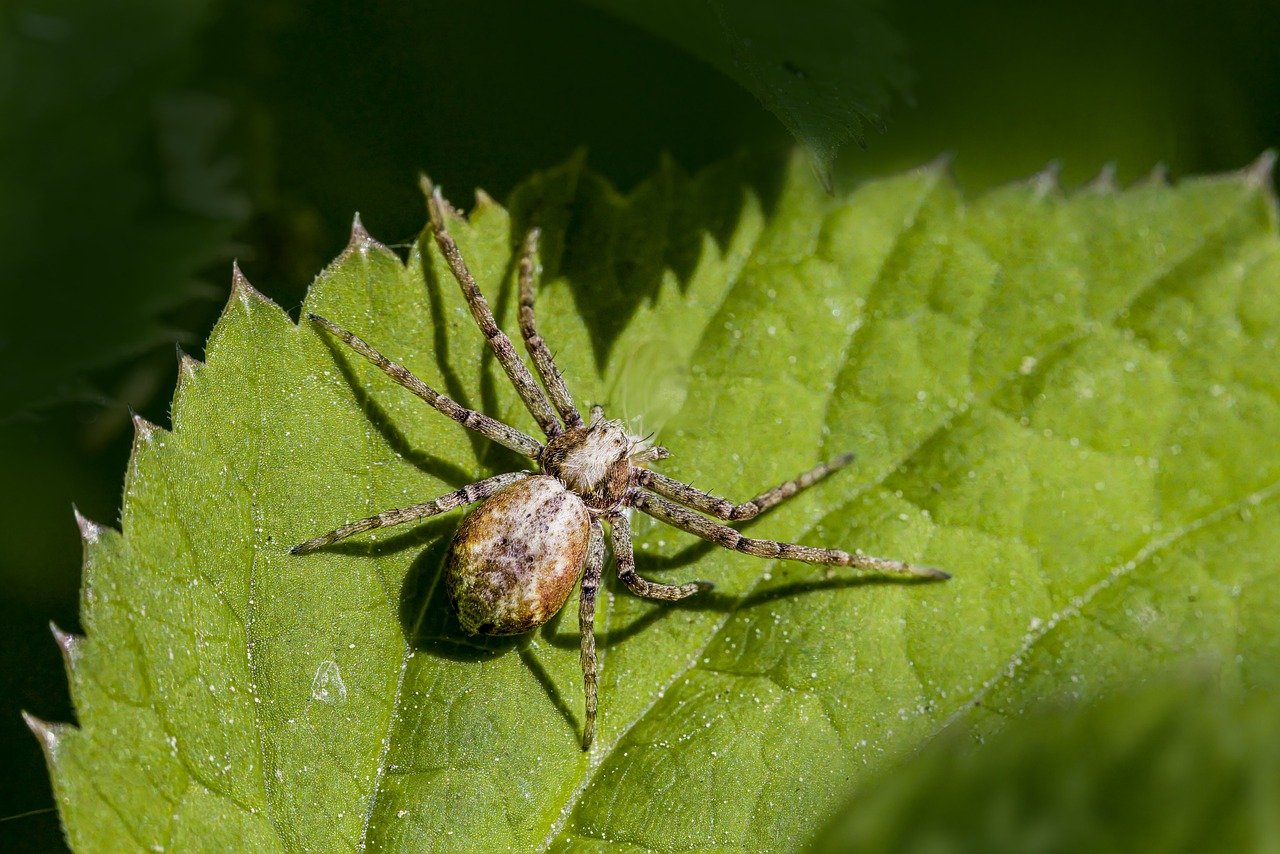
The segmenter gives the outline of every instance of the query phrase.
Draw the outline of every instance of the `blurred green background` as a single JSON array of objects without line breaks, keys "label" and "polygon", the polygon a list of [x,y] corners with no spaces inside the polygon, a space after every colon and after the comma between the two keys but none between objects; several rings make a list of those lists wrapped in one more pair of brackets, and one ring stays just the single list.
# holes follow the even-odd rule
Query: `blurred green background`
[{"label": "blurred green background", "polygon": [[[176,374],[175,343],[197,356],[226,295],[234,257],[257,288],[294,310],[310,280],[344,244],[356,209],[373,236],[390,245],[411,240],[425,220],[415,174],[425,169],[465,207],[477,185],[501,200],[523,176],[585,150],[592,166],[625,189],[653,169],[664,152],[690,171],[745,149],[770,157],[794,144],[784,124],[724,71],[724,57],[699,46],[704,33],[679,18],[679,3],[642,13],[620,2],[367,3],[185,0],[123,0],[113,3],[19,1],[0,8],[0,512],[0,818],[52,805],[42,756],[17,715],[22,708],[48,719],[71,720],[64,675],[46,623],[76,631],[80,550],[71,504],[96,521],[115,524],[130,440],[129,409],[163,425]],[[820,49],[804,33],[848,34],[870,66],[853,70],[875,85],[852,94],[885,116],[883,133],[867,121],[864,147],[845,146],[834,166],[837,187],[918,165],[946,153],[969,194],[1058,164],[1063,185],[1078,186],[1111,164],[1121,185],[1163,163],[1172,177],[1238,168],[1280,143],[1280,12],[1273,1],[1020,4],[1011,0],[960,4],[926,3],[788,3],[786,72],[798,78]],[[0,820],[0,848],[55,851],[62,843],[54,813]],[[734,4],[706,3],[722,17]]]}]

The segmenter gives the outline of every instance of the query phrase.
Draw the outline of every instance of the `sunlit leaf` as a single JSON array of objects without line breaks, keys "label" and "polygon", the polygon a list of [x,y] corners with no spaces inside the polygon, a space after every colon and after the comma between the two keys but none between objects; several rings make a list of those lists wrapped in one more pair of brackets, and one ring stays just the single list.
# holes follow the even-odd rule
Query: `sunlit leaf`
[{"label": "sunlit leaf", "polygon": [[[580,403],[598,402],[672,449],[667,472],[731,497],[746,497],[825,458],[853,449],[856,463],[749,527],[754,534],[863,549],[952,570],[947,584],[887,584],[718,551],[638,517],[641,571],[661,580],[714,579],[716,592],[670,608],[638,600],[610,583],[596,618],[602,652],[600,731],[592,752],[579,751],[582,699],[573,600],[559,619],[523,640],[484,643],[461,634],[436,583],[456,514],[294,558],[287,547],[345,521],[426,499],[497,471],[528,465],[440,417],[349,351],[289,317],[239,279],[207,346],[208,364],[185,363],[169,430],[141,424],[126,481],[122,532],[85,522],[84,639],[63,638],[80,726],[33,724],[46,743],[66,832],[76,848],[493,850],[578,847],[609,840],[659,850],[722,845],[766,851],[804,843],[854,790],[959,718],[986,732],[1044,697],[1106,689],[1166,663],[1209,660],[1222,680],[1276,685],[1280,450],[1280,252],[1273,201],[1259,172],[1066,196],[1039,179],[965,202],[940,168],[928,167],[831,199],[794,163],[778,194],[756,194],[731,163],[691,178],[668,166],[626,198],[573,163],[524,184],[506,210],[485,198],[453,229],[499,315],[514,332],[513,250],[532,221],[545,229],[539,320]],[[427,240],[402,261],[356,228],[350,247],[317,278],[303,307],[339,321],[459,400],[533,430]]]}]

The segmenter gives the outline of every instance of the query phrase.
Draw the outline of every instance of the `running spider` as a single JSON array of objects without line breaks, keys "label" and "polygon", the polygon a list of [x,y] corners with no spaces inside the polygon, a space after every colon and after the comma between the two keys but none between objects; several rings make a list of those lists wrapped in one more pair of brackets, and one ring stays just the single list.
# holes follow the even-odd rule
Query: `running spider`
[{"label": "running spider", "polygon": [[435,240],[490,347],[547,439],[545,444],[499,421],[457,404],[338,324],[313,314],[308,317],[445,416],[535,461],[539,473],[511,472],[484,479],[425,503],[388,511],[345,525],[293,547],[292,554],[304,554],[365,531],[427,518],[466,505],[484,502],[463,520],[452,541],[445,571],[447,592],[463,628],[471,633],[505,635],[529,632],[559,612],[580,577],[580,657],[585,687],[584,750],[593,742],[597,709],[597,672],[593,621],[604,558],[603,520],[609,522],[618,576],[633,594],[648,599],[676,601],[712,587],[702,580],[675,586],[648,581],[636,573],[628,511],[631,507],[716,545],[759,557],[866,569],[933,579],[950,577],[939,570],[843,551],[746,537],[730,526],[710,520],[743,521],[771,509],[851,461],[845,454],[737,505],[645,467],[668,456],[668,451],[628,435],[622,422],[606,419],[602,407],[594,405],[585,424],[534,320],[534,283],[538,230],[528,233],[519,267],[519,326],[545,394],[497,322],[445,225],[449,208],[438,188],[428,188],[430,221]]}]

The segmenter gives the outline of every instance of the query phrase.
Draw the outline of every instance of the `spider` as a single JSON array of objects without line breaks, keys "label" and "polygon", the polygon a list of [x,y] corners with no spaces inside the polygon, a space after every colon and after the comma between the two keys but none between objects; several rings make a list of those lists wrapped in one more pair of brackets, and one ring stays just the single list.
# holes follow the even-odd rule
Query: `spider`
[{"label": "spider", "polygon": [[461,523],[451,543],[445,569],[447,594],[463,629],[473,634],[506,635],[525,633],[545,623],[561,609],[579,580],[580,661],[584,679],[585,707],[582,747],[589,750],[594,738],[598,702],[594,612],[604,564],[604,521],[609,523],[618,577],[633,594],[649,600],[677,601],[713,587],[703,580],[673,586],[654,582],[637,575],[628,510],[632,508],[724,548],[759,557],[866,569],[932,579],[949,578],[940,570],[838,550],[749,537],[709,517],[728,522],[748,520],[776,506],[850,462],[852,454],[839,456],[738,505],[652,470],[647,465],[669,457],[668,450],[628,434],[621,421],[606,419],[602,406],[593,406],[585,423],[546,344],[534,325],[534,282],[539,229],[528,232],[519,266],[519,323],[525,346],[541,381],[541,389],[496,320],[444,222],[450,208],[438,188],[427,186],[430,226],[436,242],[491,349],[546,438],[546,444],[506,424],[451,400],[338,324],[312,313],[308,317],[442,414],[535,462],[538,473],[525,471],[497,474],[432,500],[355,521],[293,547],[292,554],[308,553],[361,532],[428,518],[466,505],[479,504]]}]

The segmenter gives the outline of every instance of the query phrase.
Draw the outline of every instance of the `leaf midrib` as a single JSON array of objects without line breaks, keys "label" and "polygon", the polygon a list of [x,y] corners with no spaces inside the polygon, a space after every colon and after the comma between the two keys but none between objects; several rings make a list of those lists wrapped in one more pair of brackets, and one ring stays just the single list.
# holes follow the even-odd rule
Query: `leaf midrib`
[{"label": "leaf midrib", "polygon": [[1028,633],[1023,642],[1008,660],[944,721],[941,728],[946,728],[980,705],[996,686],[1015,677],[1021,667],[1027,666],[1027,654],[1066,620],[1082,616],[1101,592],[1125,580],[1157,555],[1175,546],[1187,538],[1203,530],[1226,520],[1246,507],[1261,506],[1280,496],[1280,478],[1262,488],[1221,506],[1159,537],[1152,537],[1129,559],[1113,567],[1077,597],[1078,601],[1058,610],[1057,616],[1047,615],[1041,621],[1040,628]]},{"label": "leaf midrib", "polygon": [[[711,628],[704,643],[689,656],[684,664],[653,696],[632,721],[620,729],[616,738],[606,747],[593,753],[589,759],[587,769],[552,823],[538,850],[547,852],[561,834],[584,794],[614,750],[666,695],[669,690],[689,674],[720,635],[724,627],[738,612],[742,603],[750,597],[774,563],[768,560],[738,599]],[[903,238],[918,225],[917,219],[928,199],[937,189],[936,183],[919,197],[910,217],[898,231],[871,281],[872,288],[878,283],[887,265],[901,247]],[[860,319],[843,336],[842,353],[832,371],[832,378],[838,378],[847,366],[853,343],[863,326]],[[698,352],[712,322],[718,315],[718,310],[708,316],[708,322],[704,325],[699,345],[691,351]],[[827,390],[823,410],[828,412],[836,391],[834,381]],[[726,289],[721,305],[728,304],[740,281],[736,281]],[[853,494],[839,506],[846,507],[872,487]],[[809,525],[798,532],[797,539],[802,539],[812,532],[814,525]],[[871,305],[863,307],[862,316],[869,316]],[[830,217],[834,211],[828,209],[824,217]],[[815,236],[823,230],[820,226],[814,230]],[[749,259],[742,269],[751,265]]]}]

